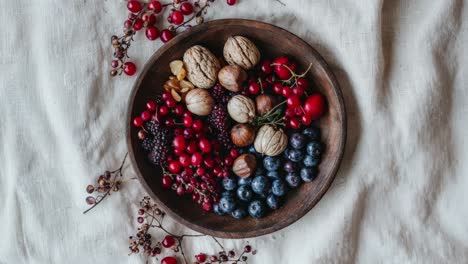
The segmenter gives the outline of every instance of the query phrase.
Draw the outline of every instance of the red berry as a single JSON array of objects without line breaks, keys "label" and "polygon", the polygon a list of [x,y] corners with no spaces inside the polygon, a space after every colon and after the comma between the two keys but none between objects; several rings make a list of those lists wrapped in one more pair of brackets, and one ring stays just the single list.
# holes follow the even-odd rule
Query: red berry
[{"label": "red berry", "polygon": [[134,126],[139,127],[141,127],[143,125],[143,121],[141,117],[135,117],[133,120],[133,122]]},{"label": "red berry", "polygon": [[192,117],[192,113],[187,110],[186,110],[183,115],[183,117],[188,117],[188,116]]},{"label": "red berry", "polygon": [[229,167],[233,165],[233,158],[229,156],[227,157],[225,157],[224,162],[225,165]]},{"label": "red berry", "polygon": [[213,169],[213,173],[218,176],[221,174],[222,176],[222,169],[220,167],[216,167]]},{"label": "red berry", "polygon": [[141,117],[143,121],[147,121],[151,119],[151,112],[148,110],[146,110],[141,113]]},{"label": "red berry", "polygon": [[244,249],[244,252],[249,253],[251,252],[252,248],[250,245],[246,245]]},{"label": "red berry", "polygon": [[160,107],[158,112],[160,112],[158,113],[162,116],[165,116],[169,114],[169,108],[166,106],[164,105]]},{"label": "red berry", "polygon": [[183,130],[183,134],[186,139],[190,139],[193,138],[194,134],[194,132],[192,128],[190,127],[188,127]]},{"label": "red berry", "polygon": [[296,116],[301,116],[305,113],[304,112],[301,106],[296,107],[294,108],[294,112]]},{"label": "red berry", "polygon": [[162,181],[162,187],[165,188],[170,188],[172,184],[172,179],[171,177],[166,175],[167,176],[163,176]]},{"label": "red berry", "polygon": [[296,72],[297,70],[297,65],[295,63],[291,63],[290,62],[289,67],[293,72]]},{"label": "red berry", "polygon": [[181,104],[177,104],[174,109],[174,112],[176,116],[182,116],[184,112],[184,108]]},{"label": "red berry", "polygon": [[292,93],[298,96],[299,97],[301,97],[304,93],[304,88],[303,88],[299,86],[298,86],[294,88],[293,87]]},{"label": "red berry", "polygon": [[129,76],[131,76],[135,74],[136,70],[136,65],[132,62],[125,62],[124,65],[124,73]]},{"label": "red berry", "polygon": [[147,109],[151,111],[155,111],[157,107],[156,103],[154,102],[156,101],[151,101],[153,100],[149,101],[146,104]]},{"label": "red berry", "polygon": [[288,97],[292,92],[291,88],[289,87],[285,87],[282,89],[282,93],[283,97]]},{"label": "red berry", "polygon": [[272,75],[268,75],[265,79],[265,80],[268,84],[273,85],[274,83],[274,76]]},{"label": "red berry", "polygon": [[214,167],[214,163],[215,163],[212,157],[206,157],[204,160],[204,162],[205,166],[209,168],[213,168]]},{"label": "red berry", "polygon": [[192,14],[193,10],[193,6],[192,4],[188,2],[185,2],[181,4],[180,9],[180,10],[183,14],[184,15],[188,15]]},{"label": "red berry", "polygon": [[111,65],[112,68],[117,68],[119,65],[119,61],[117,60],[112,60]]},{"label": "red berry", "polygon": [[236,158],[238,157],[239,153],[240,152],[236,149],[234,148],[230,150],[230,156],[235,159]]},{"label": "red berry", "polygon": [[201,176],[205,175],[205,171],[206,172],[204,168],[202,167],[198,167],[196,171],[196,174],[200,176]]},{"label": "red berry", "polygon": [[199,147],[201,151],[205,153],[209,153],[210,152],[212,148],[211,149],[211,144],[208,139],[201,139],[199,142]]},{"label": "red berry", "polygon": [[180,164],[184,167],[186,167],[190,166],[191,162],[191,157],[187,154],[184,153],[179,156],[179,160]]},{"label": "red berry", "polygon": [[161,31],[161,33],[160,38],[163,43],[165,43],[169,41],[173,38],[173,32],[167,29],[165,29]]},{"label": "red berry", "polygon": [[295,108],[300,106],[301,104],[299,97],[296,95],[290,95],[287,99],[286,105],[287,103],[288,108]]},{"label": "red berry", "polygon": [[199,166],[201,163],[203,159],[203,157],[201,153],[199,152],[194,152],[196,153],[192,154],[191,158],[191,162],[193,166]]},{"label": "red berry", "polygon": [[171,256],[167,257],[166,257],[161,260],[161,264],[177,264],[177,260],[173,257],[169,257]]},{"label": "red berry", "polygon": [[187,116],[183,118],[183,123],[185,127],[191,127],[193,122],[193,118],[191,116]]},{"label": "red berry", "polygon": [[139,1],[135,0],[130,0],[129,2],[128,0],[127,6],[128,10],[133,13],[137,13],[142,10],[142,5]]},{"label": "red berry", "polygon": [[250,94],[255,95],[259,93],[260,91],[260,85],[256,82],[251,82],[249,85],[248,89]]},{"label": "red berry", "polygon": [[192,125],[192,127],[194,130],[194,131],[198,132],[202,130],[203,128],[203,122],[200,120],[195,120]]},{"label": "red berry", "polygon": [[297,81],[297,86],[303,89],[304,90],[308,90],[310,88],[310,84],[308,80],[304,78],[298,78]]},{"label": "red berry", "polygon": [[153,10],[156,14],[161,12],[162,10],[162,4],[158,1],[151,1],[148,5],[148,10]]},{"label": "red berry", "polygon": [[301,118],[302,124],[308,126],[306,125],[310,125],[313,120],[311,119],[313,118],[308,115],[303,115]]},{"label": "red berry", "polygon": [[299,129],[301,124],[299,120],[300,119],[298,119],[294,117],[290,119],[289,122],[289,126],[293,129]]},{"label": "red berry", "polygon": [[156,21],[156,16],[154,14],[146,13],[142,15],[142,19],[146,24],[148,26],[154,25],[154,24]]},{"label": "red berry", "polygon": [[231,6],[235,5],[237,1],[238,0],[227,0],[227,4]]},{"label": "red berry", "polygon": [[184,16],[182,12],[177,10],[174,10],[170,16],[172,23],[176,24],[174,25],[179,25],[183,23],[184,19]]},{"label": "red berry", "polygon": [[173,118],[169,118],[165,120],[164,123],[167,127],[172,127],[176,124],[175,123]]},{"label": "red berry", "polygon": [[263,62],[262,60],[261,67],[261,71],[266,74],[268,75],[269,74],[272,72],[271,61],[269,60],[264,60]]},{"label": "red berry", "polygon": [[292,117],[296,114],[295,113],[294,109],[288,108],[285,110],[285,116],[288,117]]},{"label": "red berry", "polygon": [[132,20],[129,19],[124,22],[124,27],[130,29],[131,28],[133,23]]},{"label": "red berry", "polygon": [[133,24],[133,28],[135,31],[139,31],[140,30],[144,27],[144,23],[142,19],[138,18],[137,18]]},{"label": "red berry", "polygon": [[175,156],[179,156],[183,154],[184,152],[184,150],[173,149],[175,150],[173,152]]},{"label": "red berry", "polygon": [[202,205],[202,209],[205,211],[210,212],[212,209],[212,204],[209,202],[203,202]]},{"label": "red berry", "polygon": [[176,244],[174,243],[176,242],[174,237],[169,235],[165,236],[165,237],[161,243],[165,248],[167,248],[171,247]]},{"label": "red berry", "polygon": [[139,130],[138,133],[138,138],[141,140],[145,139],[147,134],[146,133],[144,130]]},{"label": "red berry", "polygon": [[173,143],[174,149],[180,150],[184,150],[186,147],[186,143],[185,139],[183,135],[178,135],[173,139]]},{"label": "red berry", "polygon": [[186,151],[190,154],[192,154],[196,152],[198,148],[197,145],[198,144],[194,141],[191,141],[188,145],[186,149]]},{"label": "red berry", "polygon": [[150,40],[156,40],[158,38],[159,34],[159,33],[158,29],[154,26],[149,26],[146,30],[146,37]]},{"label": "red berry", "polygon": [[275,83],[277,84],[274,84],[273,89],[274,93],[278,94],[279,95],[283,94],[282,93],[283,87],[283,85],[279,83]]},{"label": "red berry", "polygon": [[184,189],[183,185],[179,185],[181,186],[177,187],[176,192],[179,196],[182,196],[185,192],[185,187]]},{"label": "red berry", "polygon": [[207,259],[205,254],[201,253],[195,256],[197,261],[200,262],[205,262],[206,260]]},{"label": "red berry", "polygon": [[177,102],[171,97],[172,98],[167,98],[169,99],[165,100],[165,104],[168,106],[166,107],[173,108],[176,106]]},{"label": "red berry", "polygon": [[172,173],[176,173],[180,172],[181,168],[181,165],[179,161],[177,160],[172,160],[174,161],[170,161],[168,165],[168,170]]},{"label": "red berry", "polygon": [[287,68],[282,65],[284,65],[288,66],[289,64],[289,59],[283,56],[283,57],[276,58],[273,62],[274,64],[278,64],[274,66],[274,70],[276,74],[280,79],[285,80],[289,79],[292,75],[290,71]]},{"label": "red berry", "polygon": [[304,109],[305,113],[311,117],[314,120],[322,116],[325,111],[325,101],[322,95],[317,93],[310,96],[309,96],[304,104]]}]

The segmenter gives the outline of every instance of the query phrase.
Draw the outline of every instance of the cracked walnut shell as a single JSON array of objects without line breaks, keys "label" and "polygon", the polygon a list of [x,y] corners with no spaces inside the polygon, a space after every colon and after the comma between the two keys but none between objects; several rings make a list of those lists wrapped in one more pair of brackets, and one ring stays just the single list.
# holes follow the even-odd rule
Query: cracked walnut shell
[{"label": "cracked walnut shell", "polygon": [[249,70],[253,68],[259,62],[260,58],[260,53],[258,49],[253,42],[246,38],[242,36],[229,37],[225,44],[223,52],[225,60],[231,65],[237,65],[241,67],[245,70]]},{"label": "cracked walnut shell", "polygon": [[212,87],[216,83],[217,79],[217,75],[221,67],[220,63],[216,57],[207,49],[199,45],[196,45],[186,50],[184,54],[183,59],[184,65],[187,72],[187,77],[189,81],[199,88],[203,88],[207,89]]}]

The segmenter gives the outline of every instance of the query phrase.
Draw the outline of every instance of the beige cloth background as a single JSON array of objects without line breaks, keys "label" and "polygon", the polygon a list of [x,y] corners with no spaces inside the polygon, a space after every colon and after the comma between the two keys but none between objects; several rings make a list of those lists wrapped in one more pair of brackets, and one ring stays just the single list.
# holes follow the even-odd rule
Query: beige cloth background
[{"label": "beige cloth background", "polygon": [[[249,18],[272,23],[296,33],[315,47],[331,65],[344,93],[349,123],[345,157],[334,184],[317,206],[298,222],[277,233],[249,240],[259,251],[251,263],[467,263],[468,259],[468,176],[468,143],[466,139],[468,126],[467,68],[468,64],[468,7],[464,0],[413,1],[367,0],[283,0],[285,7],[275,1],[239,0],[239,5],[230,8],[221,0],[217,0],[206,19]],[[83,217],[85,188],[104,169],[117,167],[126,150],[124,134],[126,106],[133,78],[110,79],[108,73],[111,56],[110,35],[120,31],[126,14],[123,0],[58,0],[16,1],[0,0],[0,22],[2,26],[0,46],[0,263],[143,263],[144,259],[138,256],[127,257],[127,237],[135,230],[137,203],[145,194],[138,182],[132,183],[88,215]],[[139,34],[130,54],[140,67],[159,46],[160,42],[143,41],[143,34]],[[207,240],[186,246],[193,252],[216,252],[216,247]],[[243,241],[226,241],[227,247],[242,247]],[[133,175],[131,168],[126,169],[127,178]],[[174,230],[183,228],[173,224]]]}]

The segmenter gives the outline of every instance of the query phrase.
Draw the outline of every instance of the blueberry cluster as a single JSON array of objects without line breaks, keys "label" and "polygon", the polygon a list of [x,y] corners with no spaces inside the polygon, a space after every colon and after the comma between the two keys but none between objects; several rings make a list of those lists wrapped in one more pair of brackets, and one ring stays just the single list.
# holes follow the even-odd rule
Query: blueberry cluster
[{"label": "blueberry cluster", "polygon": [[289,137],[289,145],[282,155],[273,157],[269,156],[262,157],[262,154],[256,152],[253,146],[241,150],[242,154],[248,152],[255,155],[258,159],[256,173],[248,178],[244,178],[232,177],[223,179],[222,184],[224,191],[221,195],[219,203],[214,205],[213,209],[216,214],[221,215],[228,214],[237,219],[241,219],[249,215],[255,218],[260,218],[264,216],[268,210],[277,210],[281,205],[284,197],[289,189],[297,188],[303,182],[309,182],[313,181],[318,173],[318,168],[323,150],[323,145],[320,141],[320,131],[318,127],[313,126],[300,130],[295,130]]}]

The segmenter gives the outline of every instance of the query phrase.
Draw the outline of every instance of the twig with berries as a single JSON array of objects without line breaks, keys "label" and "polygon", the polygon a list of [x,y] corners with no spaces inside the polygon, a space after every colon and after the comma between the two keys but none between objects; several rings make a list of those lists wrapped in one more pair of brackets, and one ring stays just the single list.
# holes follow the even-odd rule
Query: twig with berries
[{"label": "twig with berries", "polygon": [[[177,235],[167,229],[163,225],[163,221],[165,214],[149,197],[144,197],[140,203],[140,207],[138,214],[137,222],[141,224],[136,235],[129,237],[129,248],[132,252],[128,255],[144,252],[148,257],[156,257],[161,254],[164,249],[172,250],[175,253],[180,253],[183,263],[188,264],[187,256],[185,255],[184,248],[182,243],[184,238],[189,238],[204,237],[207,235],[197,234],[187,234]],[[232,250],[227,252],[222,244],[214,237],[211,238],[220,246],[221,251],[216,254],[209,256],[204,253],[200,253],[194,256],[197,261],[193,262],[198,264],[205,263],[224,263],[228,262],[238,264],[247,263],[248,258],[247,254],[255,255],[256,251],[249,245],[245,246],[241,254],[237,254]],[[148,233],[152,228],[158,229],[164,233],[164,238],[160,241],[155,242],[155,237]],[[162,264],[178,264],[176,256],[166,256],[161,261]]]},{"label": "twig with berries", "polygon": [[[137,68],[134,62],[128,61],[128,50],[134,40],[133,36],[139,31],[145,28],[145,34],[148,39],[152,41],[160,38],[163,43],[170,41],[179,30],[183,28],[186,30],[193,28],[191,23],[194,19],[197,25],[204,22],[204,17],[210,4],[215,0],[174,0],[164,4],[157,0],[152,0],[147,3],[137,0],[127,0],[127,7],[129,11],[128,19],[124,23],[123,36],[112,35],[111,40],[114,50],[114,59],[111,63],[112,70],[110,72],[111,76],[116,76],[124,73],[129,76],[135,75]],[[160,31],[159,28],[164,27],[163,23],[164,19],[157,19],[157,15],[163,16],[166,9],[171,10],[166,20],[170,23],[167,28]],[[232,5],[236,4],[236,0],[227,0],[227,5]],[[157,21],[161,21],[158,26],[156,26]]]},{"label": "twig with berries", "polygon": [[128,153],[127,153],[124,158],[119,168],[113,171],[106,170],[103,174],[98,177],[96,186],[91,184],[86,187],[87,194],[99,193],[95,196],[90,196],[86,197],[86,203],[92,206],[82,213],[85,214],[91,210],[103,201],[107,197],[113,192],[119,191],[121,184],[127,181],[132,180],[137,178],[131,178],[126,180],[122,180],[123,176],[122,172]]}]

